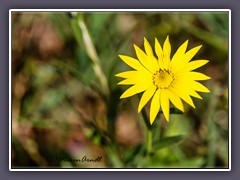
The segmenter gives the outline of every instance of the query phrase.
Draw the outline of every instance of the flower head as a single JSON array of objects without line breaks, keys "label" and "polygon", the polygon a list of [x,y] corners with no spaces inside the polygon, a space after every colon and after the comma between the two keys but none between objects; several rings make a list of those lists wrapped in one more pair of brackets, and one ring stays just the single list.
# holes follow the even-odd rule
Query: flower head
[{"label": "flower head", "polygon": [[169,116],[170,102],[177,108],[183,112],[184,112],[184,108],[182,100],[194,108],[195,108],[192,97],[203,99],[197,92],[203,92],[207,93],[210,92],[206,87],[197,81],[207,80],[211,78],[199,72],[195,72],[194,70],[208,63],[208,60],[198,60],[190,61],[200,49],[201,45],[193,48],[187,51],[188,40],[183,43],[178,49],[171,59],[170,57],[171,51],[171,46],[168,35],[162,48],[157,39],[155,37],[155,47],[154,47],[157,58],[155,56],[151,46],[148,41],[144,38],[144,44],[145,52],[135,45],[134,46],[136,53],[138,59],[123,55],[118,56],[128,65],[134,69],[134,70],[123,72],[115,75],[118,77],[126,78],[117,84],[122,85],[133,85],[123,93],[120,98],[126,98],[134,95],[143,92],[138,107],[138,112],[140,112],[147,102],[152,98],[150,108],[150,123],[153,123],[160,109],[161,109],[167,121],[169,121]]}]

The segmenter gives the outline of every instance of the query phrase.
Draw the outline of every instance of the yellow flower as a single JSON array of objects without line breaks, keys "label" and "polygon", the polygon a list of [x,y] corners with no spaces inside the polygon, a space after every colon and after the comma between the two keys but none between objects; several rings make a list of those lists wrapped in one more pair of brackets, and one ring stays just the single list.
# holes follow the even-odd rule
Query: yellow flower
[{"label": "yellow flower", "polygon": [[124,62],[135,70],[128,71],[116,74],[117,77],[126,78],[117,84],[122,85],[133,85],[122,94],[120,98],[126,98],[142,92],[144,92],[140,100],[138,108],[138,112],[140,112],[147,102],[152,98],[150,109],[150,123],[153,123],[160,109],[161,108],[166,120],[169,121],[169,116],[170,102],[177,108],[184,113],[184,109],[182,101],[183,100],[195,109],[192,97],[203,99],[197,92],[203,92],[207,93],[210,92],[206,87],[197,81],[206,80],[211,78],[199,72],[192,71],[208,63],[208,60],[200,60],[190,61],[200,49],[201,45],[193,48],[187,51],[188,40],[181,45],[171,59],[170,55],[171,53],[171,46],[168,35],[162,48],[157,39],[155,37],[155,52],[158,58],[156,58],[152,49],[148,41],[144,37],[144,44],[145,52],[135,45],[134,46],[138,60],[128,56],[120,55],[119,56]]}]

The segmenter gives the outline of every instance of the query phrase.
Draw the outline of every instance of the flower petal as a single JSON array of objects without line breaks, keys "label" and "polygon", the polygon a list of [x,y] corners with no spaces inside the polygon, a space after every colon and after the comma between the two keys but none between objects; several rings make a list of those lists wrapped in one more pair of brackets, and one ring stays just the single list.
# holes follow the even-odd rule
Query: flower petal
[{"label": "flower petal", "polygon": [[188,42],[188,40],[186,40],[178,49],[175,54],[174,54],[172,59],[171,64],[174,65],[174,63],[181,62],[182,58],[183,58],[187,48]]},{"label": "flower petal", "polygon": [[182,70],[187,71],[191,71],[196,69],[204,65],[210,61],[207,60],[196,60],[192,61],[186,64],[185,68],[184,66]]},{"label": "flower petal", "polygon": [[168,122],[169,120],[169,100],[167,92],[167,90],[163,89],[162,90],[160,100],[162,109],[164,116],[165,117]]},{"label": "flower petal", "polygon": [[138,70],[139,71],[143,71],[141,72],[148,73],[146,72],[150,73],[148,71],[138,60],[128,56],[123,55],[119,55],[120,58],[128,65],[134,69]]},{"label": "flower petal", "polygon": [[199,99],[203,99],[202,98],[192,87],[191,82],[193,81],[183,79],[179,80],[180,79],[176,79],[174,82],[173,86],[177,87],[183,91],[187,94],[191,96],[195,97]]},{"label": "flower petal", "polygon": [[195,91],[209,93],[210,91],[210,90],[200,83],[195,81],[191,81],[193,82],[190,82],[191,86]]},{"label": "flower petal", "polygon": [[187,66],[190,60],[192,59],[202,46],[203,45],[200,45],[198,46],[194,48],[193,48],[185,53],[180,60],[173,62],[175,63],[171,65],[172,69],[172,71],[176,72],[175,73]]},{"label": "flower petal", "polygon": [[207,80],[211,79],[210,77],[205,75],[205,74],[197,72],[183,72],[179,73],[180,72],[176,73],[174,77],[176,78],[174,79],[182,79],[186,81],[193,80],[200,80],[198,81],[203,80]]},{"label": "flower petal", "polygon": [[138,84],[144,84],[142,83],[146,84],[150,84],[151,83],[151,79],[150,79],[146,77],[141,77],[137,76],[139,77],[133,77],[125,79],[118,83],[118,85],[123,85]]},{"label": "flower petal", "polygon": [[187,103],[194,108],[195,108],[195,106],[191,98],[188,93],[185,92],[180,88],[176,86],[174,86],[176,87],[172,86],[168,89],[171,90],[173,92]]},{"label": "flower petal", "polygon": [[142,109],[150,99],[152,97],[156,90],[156,86],[155,85],[151,85],[143,94],[140,100],[138,108],[138,112],[140,112]]},{"label": "flower petal", "polygon": [[150,108],[150,124],[154,124],[153,123],[160,109],[160,97],[161,91],[162,90],[158,89],[152,99],[151,105]]},{"label": "flower petal", "polygon": [[124,71],[126,72],[122,72],[115,75],[115,76],[123,78],[128,78],[142,76],[152,77],[151,74],[152,73],[143,73],[140,71]]},{"label": "flower petal", "polygon": [[147,40],[148,39],[144,38],[144,45],[145,51],[148,56],[153,56],[153,52],[152,48],[150,44]]},{"label": "flower petal", "polygon": [[164,69],[169,69],[170,57],[171,51],[171,47],[169,39],[169,37],[168,35],[164,43],[163,48],[163,63]]},{"label": "flower petal", "polygon": [[151,72],[154,73],[158,70],[158,66],[157,61],[154,57],[148,57],[138,46],[134,44],[134,46],[136,53],[137,56],[142,65]]},{"label": "flower petal", "polygon": [[200,49],[202,46],[203,45],[198,45],[200,46],[195,47],[188,51],[187,52],[184,57],[184,62],[189,62],[196,54]]},{"label": "flower petal", "polygon": [[191,79],[200,81],[203,80],[207,80],[212,79],[210,77],[202,73],[196,72],[189,72],[188,74],[190,78],[191,76]]},{"label": "flower petal", "polygon": [[129,97],[144,91],[151,85],[148,84],[136,84],[134,85],[129,88],[121,95],[120,99]]},{"label": "flower petal", "polygon": [[163,48],[163,56],[167,56],[170,57],[171,49],[170,40],[169,42],[169,37],[168,35],[164,43]]},{"label": "flower petal", "polygon": [[156,37],[155,40],[155,51],[158,57],[158,59],[161,59],[162,61],[163,57],[163,51],[161,46]]},{"label": "flower petal", "polygon": [[156,37],[155,39],[155,51],[158,57],[158,60],[159,68],[163,70],[164,69],[163,58],[163,51],[161,46]]},{"label": "flower petal", "polygon": [[182,101],[175,93],[170,90],[168,90],[168,93],[167,93],[170,100],[174,106],[183,112],[184,112],[184,107]]},{"label": "flower petal", "polygon": [[124,71],[126,72],[121,72],[114,75],[117,77],[126,78],[130,77],[137,72],[139,71]]}]

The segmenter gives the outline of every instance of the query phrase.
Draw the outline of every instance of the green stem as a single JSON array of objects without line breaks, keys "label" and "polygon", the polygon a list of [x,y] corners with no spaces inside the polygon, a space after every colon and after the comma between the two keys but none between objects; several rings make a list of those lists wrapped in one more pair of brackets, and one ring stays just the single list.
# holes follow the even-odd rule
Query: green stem
[{"label": "green stem", "polygon": [[152,129],[152,125],[151,125],[147,114],[145,110],[146,109],[142,109],[141,113],[142,111],[142,116],[144,120],[145,124],[147,128],[148,129]]},{"label": "green stem", "polygon": [[146,126],[147,132],[146,138],[147,152],[147,157],[149,157],[152,151],[152,125],[151,125],[148,117],[145,111],[145,109],[142,110],[142,115]]},{"label": "green stem", "polygon": [[152,151],[152,130],[148,128],[147,129],[147,143],[146,141],[147,145],[147,156],[150,156]]},{"label": "green stem", "polygon": [[86,51],[92,63],[93,70],[94,70],[100,84],[102,90],[106,97],[107,99],[109,96],[109,89],[107,79],[102,68],[99,57],[96,50],[89,32],[84,20],[83,15],[82,13],[79,13],[75,14],[75,13],[72,15],[76,16],[75,22],[76,20],[81,31],[80,32],[76,32],[76,34],[81,34],[82,36],[82,40],[84,44]]}]

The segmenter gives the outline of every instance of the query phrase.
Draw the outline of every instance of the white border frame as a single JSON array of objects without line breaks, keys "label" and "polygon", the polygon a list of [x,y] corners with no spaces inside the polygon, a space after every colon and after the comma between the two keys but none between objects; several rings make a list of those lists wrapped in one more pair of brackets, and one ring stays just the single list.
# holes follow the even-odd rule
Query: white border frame
[{"label": "white border frame", "polygon": [[[9,171],[231,171],[231,110],[231,54],[231,9],[10,9],[9,12]],[[229,76],[228,97],[229,125],[228,129],[229,131],[229,137],[228,141],[229,145],[228,152],[228,157],[229,167],[228,169],[206,168],[199,169],[195,168],[183,169],[178,168],[170,169],[163,169],[159,168],[159,169],[144,168],[138,169],[140,168],[121,168],[123,169],[115,168],[100,168],[102,169],[94,168],[89,169],[79,168],[50,168],[29,169],[25,168],[20,169],[14,168],[14,170],[11,166],[12,153],[11,152],[12,148],[11,144],[12,130],[12,102],[11,93],[12,89],[11,85],[12,81],[11,75],[12,73],[11,68],[12,70],[12,57],[11,52],[12,48],[11,35],[12,34],[11,29],[11,19],[12,21],[11,13],[14,12],[77,12],[82,12],[228,12],[229,14],[229,51],[228,49],[229,56],[228,60],[229,70]]]}]

